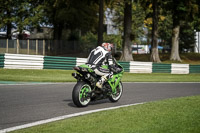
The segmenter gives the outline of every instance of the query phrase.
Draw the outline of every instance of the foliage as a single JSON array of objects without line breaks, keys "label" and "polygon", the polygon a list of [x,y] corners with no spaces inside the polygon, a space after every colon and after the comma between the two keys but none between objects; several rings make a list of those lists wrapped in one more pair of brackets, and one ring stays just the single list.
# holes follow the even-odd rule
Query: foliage
[{"label": "foliage", "polygon": [[187,51],[193,52],[193,50],[191,50],[194,46],[196,40],[195,39],[195,33],[193,25],[191,22],[185,22],[181,24],[180,37],[180,43],[179,41],[180,47],[180,52],[189,52]]},{"label": "foliage", "polygon": [[104,34],[104,42],[108,42],[114,44],[118,50],[121,50],[122,48],[122,44],[121,46],[122,42],[122,37],[119,33],[119,35],[110,35]]},{"label": "foliage", "polygon": [[61,39],[61,38],[63,28],[64,29],[68,29],[72,31],[79,29],[80,30],[84,33],[90,31],[95,31],[97,26],[97,13],[98,11],[97,4],[94,2],[87,0],[82,1],[78,0],[52,0],[49,2],[50,1],[46,1],[45,6],[47,10],[46,11],[46,15],[49,21],[54,27],[54,29],[56,29],[54,34],[61,34],[61,35],[57,36],[54,36],[55,39]]},{"label": "foliage", "polygon": [[[85,35],[81,36],[81,44],[82,44],[81,46],[84,51],[91,52],[89,51],[97,46],[96,43],[97,45],[97,35],[91,32],[86,33]],[[104,41],[105,42],[106,42],[114,44],[116,47],[117,45],[117,49],[121,49],[122,39],[120,35],[109,35],[105,34],[103,35]]]},{"label": "foliage", "polygon": [[97,43],[97,35],[93,34],[95,33],[89,32],[87,33],[83,36],[81,38],[81,43],[82,45],[81,46],[84,52],[88,52],[88,53],[94,48],[98,45],[96,45]]},{"label": "foliage", "polygon": [[42,6],[43,1],[33,0],[27,0],[29,1],[23,0],[16,0],[14,1],[10,0],[6,1],[0,0],[1,10],[0,11],[0,15],[2,20],[0,23],[0,28],[5,27],[8,23],[12,23],[13,27],[17,27],[18,30],[21,34],[22,32],[22,31],[26,29],[27,30],[31,28],[32,27],[36,27],[41,23],[43,19],[43,14],[44,10],[43,4]]},{"label": "foliage", "polygon": [[[0,29],[11,31],[12,28],[16,28],[21,34],[23,30],[30,30],[33,28],[43,26],[49,26],[54,28],[54,39],[60,39],[79,40],[83,35],[83,39],[90,34],[87,32],[96,34],[98,30],[99,1],[91,0],[31,0],[0,0]],[[158,36],[161,41],[160,45],[171,45],[172,32],[173,24],[173,19],[177,19],[174,23],[180,24],[180,50],[189,48],[193,47],[195,41],[194,34],[194,30],[200,31],[200,10],[200,0],[171,0],[163,1],[159,0],[159,13],[160,11],[158,26]],[[152,21],[152,0],[137,0],[131,1],[127,0],[132,3],[132,22],[131,33],[130,37],[133,43],[135,42],[139,44],[150,44],[151,39]],[[124,25],[124,4],[126,0],[104,0],[104,11],[108,6],[115,14],[114,18],[115,26],[120,30],[119,35],[104,35],[104,41],[111,42],[117,44],[117,48],[122,48]],[[143,40],[143,38],[147,38],[147,40]]]},{"label": "foliage", "polygon": [[[141,43],[141,39],[144,35],[145,33],[143,29],[144,27],[144,22],[143,24],[145,17],[145,13],[141,6],[139,2],[133,2],[132,5],[132,34],[131,38],[133,41],[134,42]],[[124,17],[124,2],[120,1],[119,1],[115,3],[114,3],[113,7],[111,8],[113,8],[115,12],[115,16],[114,21],[116,23],[118,30],[119,28],[120,34],[123,34],[123,29],[124,29],[123,25],[124,21],[123,23]]]}]

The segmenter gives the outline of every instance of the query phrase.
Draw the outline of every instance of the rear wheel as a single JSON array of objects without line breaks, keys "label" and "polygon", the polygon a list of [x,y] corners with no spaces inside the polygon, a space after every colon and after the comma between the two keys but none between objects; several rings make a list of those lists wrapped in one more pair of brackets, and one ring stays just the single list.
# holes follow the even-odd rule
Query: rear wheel
[{"label": "rear wheel", "polygon": [[116,89],[116,92],[111,94],[109,97],[109,100],[112,102],[116,102],[121,98],[123,91],[123,86],[121,80],[120,82]]},{"label": "rear wheel", "polygon": [[78,83],[74,86],[72,94],[72,98],[75,105],[79,107],[86,107],[89,103],[91,100],[90,95],[89,97],[89,92],[91,92],[91,86],[88,84],[82,81],[78,82],[76,82]]}]

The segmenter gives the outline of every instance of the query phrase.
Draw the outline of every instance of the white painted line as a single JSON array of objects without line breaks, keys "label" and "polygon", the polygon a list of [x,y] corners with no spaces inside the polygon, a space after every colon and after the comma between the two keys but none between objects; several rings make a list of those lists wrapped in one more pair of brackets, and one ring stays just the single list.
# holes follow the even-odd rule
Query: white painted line
[{"label": "white painted line", "polygon": [[57,117],[44,120],[38,121],[31,123],[18,126],[13,127],[0,130],[0,133],[5,133],[10,132],[16,130],[27,128],[39,125],[44,124],[51,122],[52,122],[65,119],[73,117],[78,116],[89,114],[96,112],[98,112],[103,111],[116,109],[124,107],[133,106],[143,104],[145,103],[134,103],[136,104],[131,104],[118,106],[106,108],[93,110],[81,112],[67,115]]}]

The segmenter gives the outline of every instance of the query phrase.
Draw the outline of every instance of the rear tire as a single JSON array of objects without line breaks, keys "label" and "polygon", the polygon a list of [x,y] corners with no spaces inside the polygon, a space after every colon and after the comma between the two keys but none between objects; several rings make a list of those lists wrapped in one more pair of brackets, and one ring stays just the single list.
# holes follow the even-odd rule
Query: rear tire
[{"label": "rear tire", "polygon": [[112,102],[116,102],[121,98],[123,91],[123,86],[121,80],[120,82],[116,89],[116,94],[113,94],[113,93],[109,96],[109,100]]},{"label": "rear tire", "polygon": [[91,99],[92,98],[88,97],[88,93],[91,92],[91,86],[85,82],[81,81],[78,81],[80,82],[76,82],[78,83],[74,86],[72,94],[72,99],[74,103],[77,107],[84,107],[88,106],[89,102],[90,104]]}]

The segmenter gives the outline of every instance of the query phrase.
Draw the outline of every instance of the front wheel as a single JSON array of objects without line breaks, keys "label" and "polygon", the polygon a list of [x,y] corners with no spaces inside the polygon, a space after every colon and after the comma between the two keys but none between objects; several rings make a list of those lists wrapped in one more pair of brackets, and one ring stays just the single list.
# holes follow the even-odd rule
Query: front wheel
[{"label": "front wheel", "polygon": [[82,81],[78,82],[76,82],[78,83],[74,86],[72,94],[72,98],[75,105],[79,107],[86,107],[89,103],[91,100],[90,95],[89,97],[89,92],[91,92],[91,86],[88,84]]},{"label": "front wheel", "polygon": [[121,80],[120,82],[116,89],[116,93],[112,93],[109,97],[109,100],[112,102],[116,102],[121,98],[123,91],[123,86]]}]

